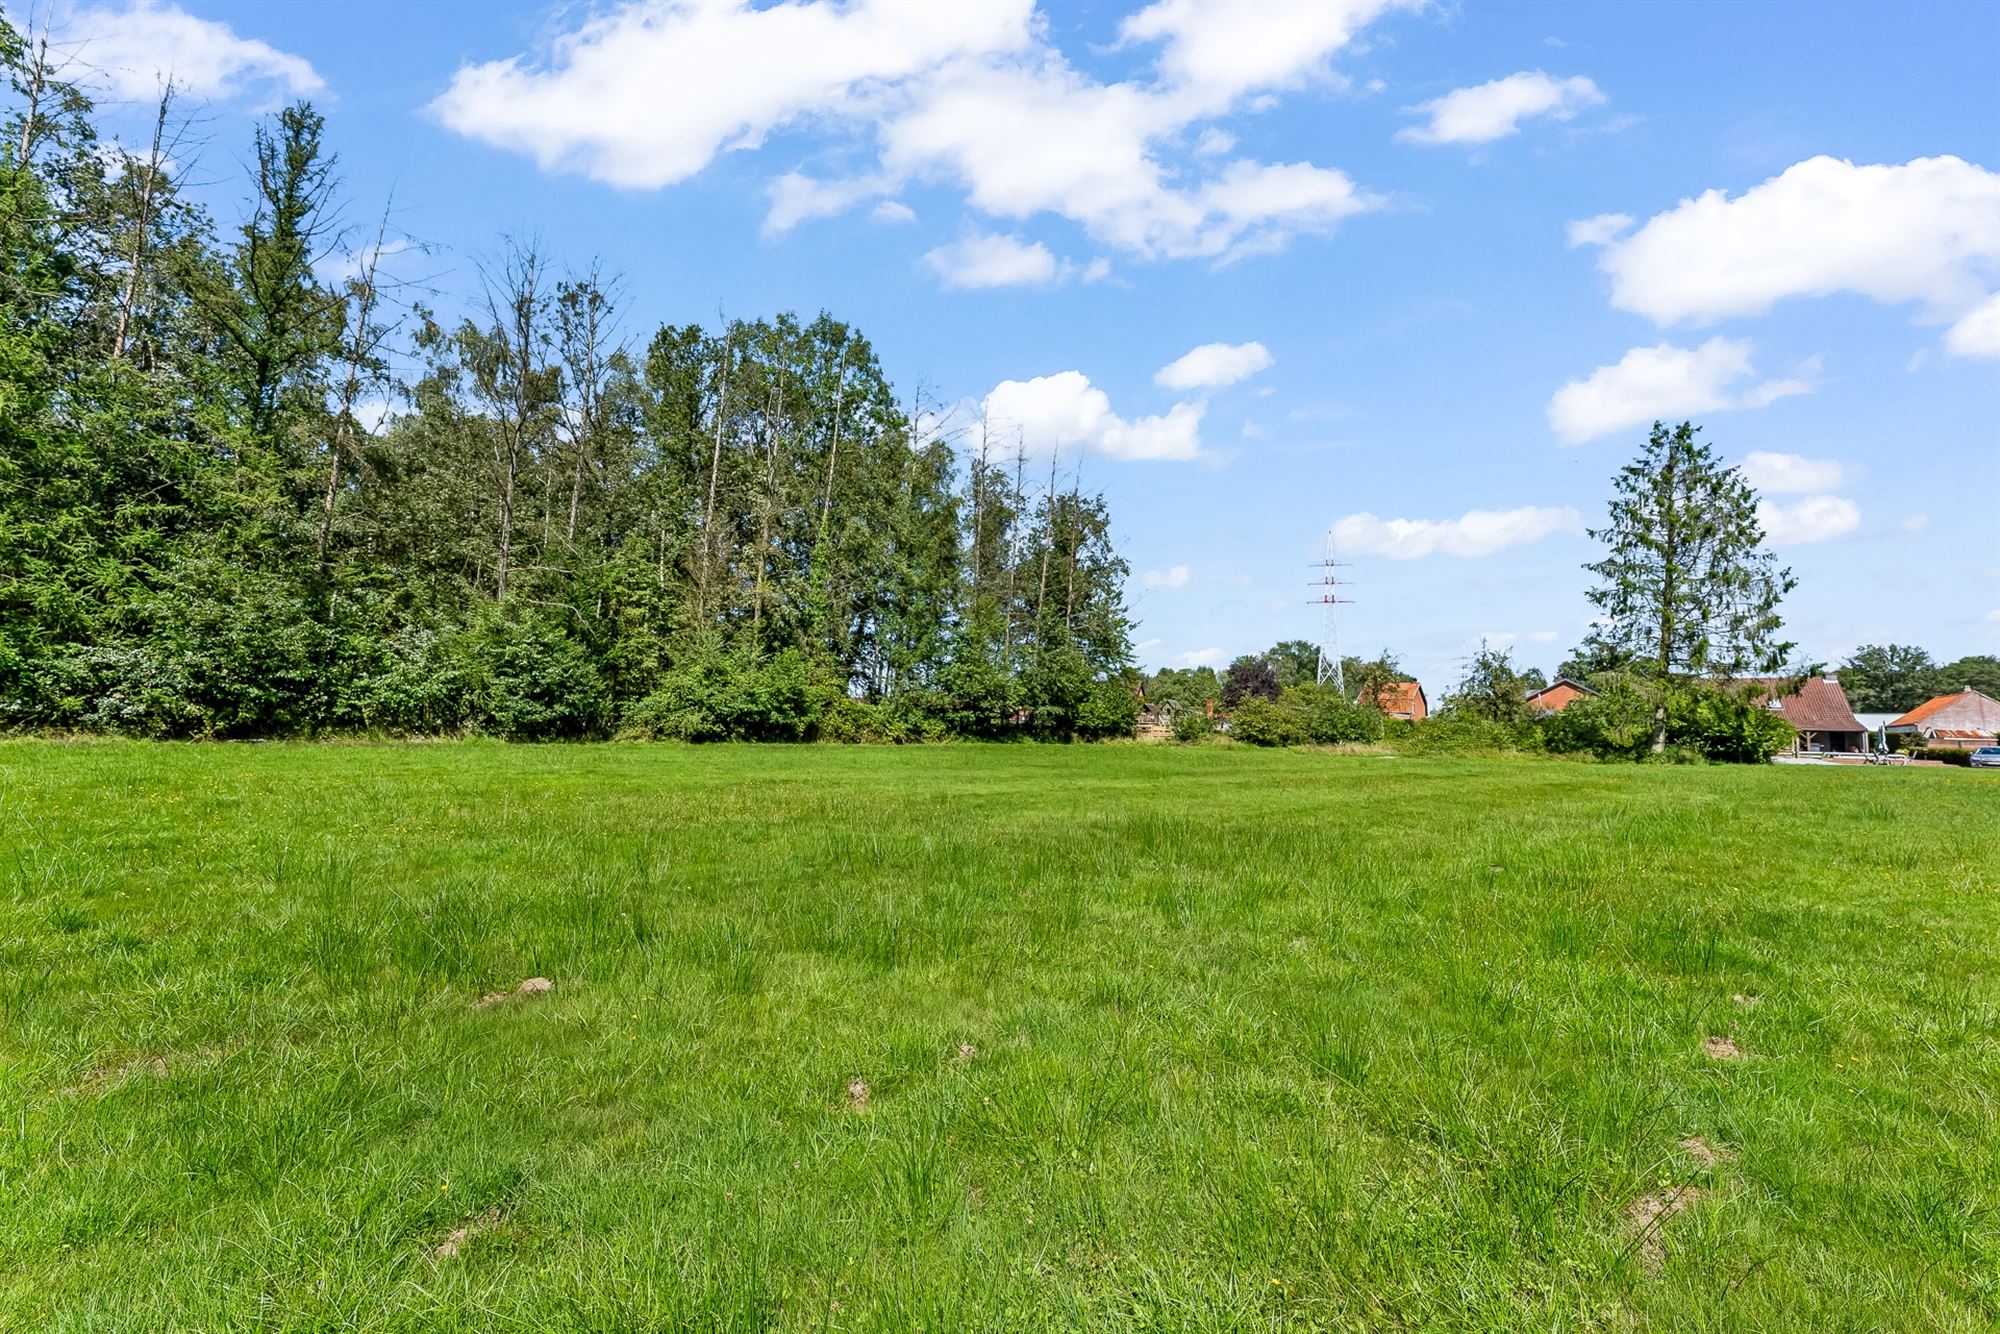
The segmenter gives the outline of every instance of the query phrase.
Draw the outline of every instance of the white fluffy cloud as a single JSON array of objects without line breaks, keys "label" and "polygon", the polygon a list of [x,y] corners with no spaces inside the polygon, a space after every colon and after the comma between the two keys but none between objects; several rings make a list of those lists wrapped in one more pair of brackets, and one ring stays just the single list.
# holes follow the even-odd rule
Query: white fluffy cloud
[{"label": "white fluffy cloud", "polygon": [[1173,661],[1181,667],[1187,668],[1207,666],[1212,667],[1219,666],[1228,661],[1228,653],[1220,647],[1210,647],[1178,654]]},{"label": "white fluffy cloud", "polygon": [[143,102],[156,98],[167,79],[184,95],[208,99],[260,94],[274,98],[312,94],[324,88],[324,80],[305,59],[277,49],[260,40],[241,38],[225,23],[194,17],[175,5],[151,0],[135,0],[123,6],[82,6],[67,12],[61,34],[64,44],[75,49],[77,67],[64,72],[88,85],[106,88],[115,98]]},{"label": "white fluffy cloud", "polygon": [[1187,586],[1191,578],[1191,567],[1186,564],[1177,564],[1162,570],[1145,571],[1141,580],[1147,588],[1181,588]]},{"label": "white fluffy cloud", "polygon": [[1093,452],[1121,460],[1188,460],[1200,456],[1199,429],[1204,409],[1200,402],[1177,404],[1163,415],[1127,419],[1112,410],[1108,396],[1080,372],[1072,370],[1022,381],[1004,380],[984,398],[981,411],[999,439],[1016,432],[1024,448],[1032,454]]},{"label": "white fluffy cloud", "polygon": [[1343,553],[1380,556],[1396,559],[1414,559],[1440,553],[1460,557],[1483,557],[1512,546],[1531,543],[1556,534],[1582,533],[1582,518],[1574,508],[1527,506],[1504,511],[1473,510],[1455,519],[1382,519],[1371,513],[1352,514],[1336,522],[1332,531],[1335,545]]},{"label": "white fluffy cloud", "polygon": [[1553,397],[1546,412],[1552,429],[1564,443],[1579,444],[1624,428],[1719,410],[1764,406],[1784,397],[1812,391],[1811,381],[1798,377],[1769,380],[1741,390],[1733,387],[1753,374],[1751,341],[1716,337],[1691,350],[1666,344],[1629,350],[1616,364],[1599,368],[1586,379],[1567,382]]},{"label": "white fluffy cloud", "polygon": [[955,57],[1022,49],[1031,42],[1032,0],[996,0],[974,5],[908,5],[882,0],[836,5],[822,0],[754,7],[746,0],[642,0],[590,14],[574,30],[557,37],[539,62],[519,56],[461,67],[431,108],[443,123],[459,133],[532,156],[543,168],[569,170],[626,188],[659,188],[692,176],[719,153],[758,147],[768,133],[815,113],[858,114],[880,88],[925,72]]},{"label": "white fluffy cloud", "polygon": [[1634,220],[1631,216],[1623,213],[1606,213],[1568,223],[1566,231],[1569,246],[1573,248],[1584,246],[1601,246],[1609,243],[1633,224]]},{"label": "white fluffy cloud", "polygon": [[1406,109],[1406,113],[1428,115],[1428,123],[1403,128],[1396,138],[1418,144],[1483,144],[1518,133],[1522,119],[1544,115],[1567,121],[1580,110],[1604,103],[1606,97],[1590,78],[1579,76],[1558,80],[1540,70],[1519,72],[1481,85],[1458,89],[1441,97]]},{"label": "white fluffy cloud", "polygon": [[1261,342],[1251,341],[1233,345],[1219,342],[1200,345],[1160,369],[1154,378],[1157,385],[1178,391],[1221,388],[1238,382],[1273,365],[1271,354]]},{"label": "white fluffy cloud", "polygon": [[[915,6],[895,0],[800,0],[755,8],[747,0],[631,0],[590,15],[539,54],[464,66],[430,109],[455,131],[531,156],[546,169],[571,171],[626,188],[659,188],[685,179],[724,152],[757,148],[770,134],[804,126],[873,139],[879,160],[849,179],[817,181],[795,172],[773,183],[767,228],[776,231],[898,191],[912,181],[957,183],[976,210],[1013,221],[1049,213],[1075,221],[1097,242],[1144,258],[1236,255],[1274,247],[1381,204],[1339,171],[1307,163],[1271,164],[1222,157],[1230,147],[1197,131],[1240,105],[1326,74],[1326,61],[1393,2],[1252,6],[1161,0],[1125,20],[1121,41],[1159,46],[1156,77],[1104,84],[1076,70],[1049,42],[1029,0]],[[1186,149],[1190,140],[1213,151],[1208,158]]]},{"label": "white fluffy cloud", "polygon": [[1248,90],[1293,87],[1309,78],[1328,76],[1327,59],[1385,11],[1400,5],[1389,0],[1312,0],[1308,3],[1244,4],[1229,0],[1161,0],[1126,18],[1119,29],[1124,42],[1162,42],[1159,69],[1167,85],[1204,106],[1221,107]]},{"label": "white fluffy cloud", "polygon": [[1746,480],[1760,492],[1782,494],[1829,491],[1842,485],[1848,476],[1845,467],[1838,460],[1809,458],[1798,454],[1754,450],[1746,456],[1739,469]]},{"label": "white fluffy cloud", "polygon": [[[1629,236],[1606,241],[1598,265],[1610,279],[1612,304],[1662,323],[1701,323],[1762,313],[1785,298],[1855,293],[1889,304],[1919,303],[1926,318],[1951,321],[1989,302],[2000,279],[2000,175],[1952,156],[1917,159],[1902,165],[1863,165],[1821,155],[1801,162],[1734,198],[1713,189],[1654,217]],[[1972,349],[1983,345],[1977,321],[1959,339]]]},{"label": "white fluffy cloud", "polygon": [[1945,345],[1947,352],[1957,356],[1993,359],[2000,359],[2000,293],[1996,293],[1961,318],[1946,332]]},{"label": "white fluffy cloud", "polygon": [[1028,243],[1009,235],[974,233],[926,253],[925,260],[948,287],[976,289],[1020,285],[1045,285],[1066,276],[1069,268],[1040,242]]},{"label": "white fluffy cloud", "polygon": [[1761,498],[1757,505],[1757,515],[1770,545],[1782,547],[1818,542],[1846,535],[1858,528],[1861,512],[1855,502],[1844,497],[1829,495],[1814,495],[1787,504]]}]

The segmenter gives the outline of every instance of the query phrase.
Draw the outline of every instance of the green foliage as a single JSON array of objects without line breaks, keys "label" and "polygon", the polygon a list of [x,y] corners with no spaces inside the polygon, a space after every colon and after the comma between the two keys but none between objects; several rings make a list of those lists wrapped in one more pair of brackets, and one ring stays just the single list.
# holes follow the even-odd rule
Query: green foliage
[{"label": "green foliage", "polygon": [[1309,739],[1303,712],[1295,706],[1259,695],[1247,696],[1230,714],[1228,721],[1228,735],[1239,741],[1258,746],[1289,746],[1303,744]]},{"label": "green foliage", "polygon": [[[796,741],[809,739],[832,701],[824,685],[815,686],[802,655],[790,650],[762,659],[720,649],[692,654],[670,669],[654,692],[625,710],[621,734],[634,738],[714,741],[729,740]],[[851,739],[869,739],[866,720],[851,716],[839,725]]]},{"label": "green foliage", "polygon": [[1385,720],[1377,709],[1356,703],[1329,686],[1323,688],[1308,684],[1287,689],[1283,697],[1284,703],[1299,713],[1306,739],[1319,744],[1366,743],[1382,740]]},{"label": "green foliage", "polygon": [[1954,692],[1969,687],[1994,699],[2000,699],[2000,657],[1989,655],[1968,655],[1938,668],[1938,693]]},{"label": "green foliage", "polygon": [[1176,710],[1173,716],[1172,732],[1175,740],[1184,743],[1196,742],[1213,735],[1215,728],[1214,719],[1203,709],[1180,708]]},{"label": "green foliage", "polygon": [[1916,646],[1891,645],[1865,645],[1855,651],[1839,668],[1839,680],[1850,707],[1857,712],[1905,712],[1942,691],[1941,672],[1926,651]]},{"label": "green foliage", "polygon": [[1402,724],[1406,730],[1396,741],[1398,752],[1415,755],[1465,755],[1533,753],[1544,749],[1544,739],[1541,731],[1532,721],[1504,722],[1468,712],[1434,714],[1418,722]]},{"label": "green foliage", "polygon": [[[1611,673],[1592,679],[1600,694],[1582,698],[1539,722],[1548,750],[1638,761],[1674,748],[1685,755],[1719,762],[1763,763],[1792,743],[1794,728],[1752,694],[1738,688],[1699,681],[1664,685],[1637,674]],[[1663,712],[1666,720],[1666,747],[1655,746],[1656,720]]]},{"label": "green foliage", "polygon": [[1461,682],[1445,698],[1441,712],[1460,715],[1503,725],[1515,725],[1531,721],[1532,710],[1525,700],[1530,681],[1514,666],[1509,651],[1491,649],[1482,641]]},{"label": "green foliage", "polygon": [[1934,761],[1962,767],[1970,767],[1971,753],[1966,748],[1943,746],[1919,746],[1912,751],[1914,758]]},{"label": "green foliage", "polygon": [[[1055,475],[1034,490],[983,455],[969,471],[900,399],[865,336],[829,315],[660,328],[639,348],[618,344],[615,277],[563,271],[535,246],[511,244],[479,266],[483,290],[451,304],[472,313],[449,327],[419,305],[399,314],[393,275],[377,274],[371,246],[341,285],[322,282],[343,210],[326,121],[307,104],[282,109],[255,128],[240,222],[222,226],[179,194],[170,153],[137,158],[97,142],[88,98],[0,20],[0,64],[21,105],[0,136],[0,726],[180,737],[271,737],[339,732],[477,732],[527,741],[605,735],[801,739],[819,734],[899,741],[951,736],[1074,738],[1128,734],[1133,708],[1125,576],[1104,500]],[[370,431],[361,410],[408,364],[389,422]]]},{"label": "green foliage", "polygon": [[[1796,582],[1764,549],[1755,492],[1735,469],[1723,465],[1690,422],[1670,429],[1656,421],[1642,454],[1618,473],[1607,525],[1590,533],[1607,548],[1604,559],[1585,566],[1600,580],[1588,595],[1601,614],[1598,628],[1577,655],[1593,664],[1626,667],[1670,684],[1777,669],[1793,646],[1776,638],[1782,625],[1777,605]],[[1668,741],[1668,720],[1661,709],[1654,716],[1653,750],[1661,750]]]}]

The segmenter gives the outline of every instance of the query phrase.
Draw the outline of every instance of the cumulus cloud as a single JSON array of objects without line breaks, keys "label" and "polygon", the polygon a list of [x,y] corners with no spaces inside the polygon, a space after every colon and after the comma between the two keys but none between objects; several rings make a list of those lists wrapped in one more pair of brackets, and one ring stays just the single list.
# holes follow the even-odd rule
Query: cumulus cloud
[{"label": "cumulus cloud", "polygon": [[1783,299],[1853,293],[1889,304],[1917,303],[1928,320],[1974,319],[1966,333],[1952,332],[1972,355],[1985,355],[1976,311],[1990,309],[2000,274],[2000,175],[1953,156],[1922,158],[1899,165],[1864,165],[1821,155],[1801,162],[1735,197],[1712,189],[1650,219],[1632,235],[1606,242],[1598,266],[1610,279],[1612,304],[1663,324],[1701,324],[1762,313]]},{"label": "cumulus cloud", "polygon": [[1071,370],[1023,381],[1004,380],[983,399],[982,411],[996,433],[1017,432],[1024,448],[1032,454],[1091,452],[1122,460],[1190,460],[1201,455],[1199,429],[1204,409],[1200,402],[1175,404],[1166,414],[1128,419],[1113,411],[1107,394],[1078,371]]},{"label": "cumulus cloud", "polygon": [[326,84],[308,61],[258,40],[242,38],[226,23],[194,17],[177,6],[152,0],[137,0],[121,7],[89,5],[69,11],[62,37],[77,53],[65,75],[124,100],[151,101],[169,79],[182,94],[207,100],[249,95],[278,99],[320,92]]},{"label": "cumulus cloud", "polygon": [[1854,532],[1860,522],[1860,510],[1855,502],[1844,497],[1829,495],[1815,495],[1785,504],[1761,498],[1757,505],[1757,517],[1770,544],[1779,547],[1800,545],[1832,539]]},{"label": "cumulus cloud", "polygon": [[1606,213],[1568,223],[1566,230],[1568,243],[1571,248],[1606,245],[1631,226],[1635,220],[1629,215],[1621,213]]},{"label": "cumulus cloud", "polygon": [[1733,387],[1752,375],[1752,342],[1716,337],[1692,350],[1666,344],[1632,349],[1616,364],[1599,368],[1585,379],[1568,382],[1553,395],[1547,411],[1550,426],[1565,444],[1579,444],[1624,428],[1720,410],[1764,406],[1781,398],[1812,391],[1812,382],[1800,377],[1768,380],[1740,390]]},{"label": "cumulus cloud", "polygon": [[1518,133],[1522,119],[1546,115],[1558,120],[1569,120],[1580,110],[1604,103],[1606,97],[1590,78],[1579,76],[1558,80],[1539,70],[1516,73],[1481,85],[1458,89],[1441,97],[1406,109],[1406,113],[1427,115],[1429,122],[1400,129],[1396,137],[1403,141],[1429,145],[1456,144],[1484,144]]},{"label": "cumulus cloud", "polygon": [[1142,581],[1148,588],[1181,588],[1187,586],[1191,578],[1191,567],[1186,564],[1176,564],[1166,569],[1146,571],[1142,576]]},{"label": "cumulus cloud", "polygon": [[797,172],[773,184],[767,228],[776,232],[920,182],[955,182],[979,212],[1013,221],[1051,213],[1078,223],[1097,242],[1144,258],[1231,257],[1279,246],[1382,203],[1336,169],[1229,159],[1226,138],[1199,133],[1206,123],[1250,102],[1327,75],[1326,61],[1392,3],[1243,6],[1161,0],[1125,20],[1121,42],[1158,46],[1156,77],[1103,83],[1079,71],[1051,44],[1030,0],[996,0],[974,5],[912,5],[893,0],[804,0],[758,7],[745,0],[629,0],[589,14],[542,52],[463,66],[430,109],[457,132],[533,157],[540,165],[628,188],[660,188],[685,179],[725,152],[755,149],[774,133],[806,128],[873,138],[878,160],[848,180],[814,181]]},{"label": "cumulus cloud", "polygon": [[1253,341],[1235,345],[1217,342],[1200,345],[1160,369],[1154,377],[1156,385],[1179,391],[1220,388],[1239,382],[1271,366],[1274,359],[1262,343]]},{"label": "cumulus cloud", "polygon": [[932,70],[952,58],[1022,49],[1030,44],[1031,0],[998,0],[976,5],[907,5],[875,0],[848,5],[814,2],[754,7],[746,0],[643,0],[587,14],[574,30],[558,36],[539,61],[516,56],[461,67],[430,109],[449,129],[530,156],[544,168],[574,171],[623,188],[658,188],[686,179],[723,152],[757,148],[769,133],[815,113],[858,114],[876,88]]},{"label": "cumulus cloud", "polygon": [[894,224],[913,222],[918,216],[908,205],[896,200],[883,200],[871,210],[870,216],[879,222]]},{"label": "cumulus cloud", "polygon": [[1535,542],[1555,534],[1575,534],[1584,531],[1580,514],[1572,507],[1526,506],[1508,510],[1473,510],[1455,519],[1382,519],[1371,513],[1352,514],[1336,522],[1332,531],[1336,547],[1344,553],[1412,560],[1439,553],[1461,557],[1485,557],[1512,546]]},{"label": "cumulus cloud", "polygon": [[1961,318],[1947,331],[1945,342],[1946,351],[1956,356],[1977,358],[2000,359],[2000,293],[1996,293]]},{"label": "cumulus cloud", "polygon": [[1040,242],[1028,243],[1010,235],[974,233],[925,253],[926,262],[948,287],[977,289],[1019,285],[1045,285],[1067,276],[1069,265],[1059,260]]},{"label": "cumulus cloud", "polygon": [[1292,88],[1310,79],[1328,77],[1327,59],[1385,11],[1400,6],[1390,0],[1315,0],[1311,3],[1250,5],[1220,0],[1160,0],[1123,20],[1119,34],[1125,42],[1161,42],[1159,68],[1164,81],[1179,94],[1203,106],[1221,107],[1248,90]]},{"label": "cumulus cloud", "polygon": [[1753,451],[1746,456],[1739,470],[1750,485],[1764,493],[1787,494],[1828,491],[1841,486],[1848,476],[1844,465],[1835,460],[1810,458],[1792,453]]},{"label": "cumulus cloud", "polygon": [[1228,661],[1228,655],[1225,650],[1219,647],[1210,647],[1178,654],[1173,661],[1181,667],[1187,668],[1207,666],[1212,667],[1219,666]]}]

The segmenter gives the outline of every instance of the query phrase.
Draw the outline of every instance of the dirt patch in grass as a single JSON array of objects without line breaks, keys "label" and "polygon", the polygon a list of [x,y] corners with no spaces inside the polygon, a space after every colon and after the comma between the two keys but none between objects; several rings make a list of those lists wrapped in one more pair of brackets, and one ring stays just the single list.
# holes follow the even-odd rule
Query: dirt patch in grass
[{"label": "dirt patch in grass", "polygon": [[972,1043],[961,1043],[952,1059],[954,1064],[963,1064],[972,1060],[977,1056],[977,1048]]},{"label": "dirt patch in grass", "polygon": [[1657,1274],[1663,1266],[1666,1256],[1665,1224],[1669,1219],[1699,1202],[1708,1193],[1702,1188],[1691,1184],[1663,1189],[1641,1197],[1626,1207],[1625,1216],[1628,1227],[1635,1237],[1642,1264],[1648,1274]]},{"label": "dirt patch in grass", "polygon": [[1734,1156],[1730,1151],[1712,1146],[1700,1137],[1690,1136],[1680,1140],[1680,1147],[1692,1158],[1704,1168],[1709,1168]]},{"label": "dirt patch in grass", "polygon": [[1743,1054],[1734,1039],[1726,1036],[1709,1036],[1703,1039],[1702,1047],[1704,1054],[1714,1060],[1731,1060],[1740,1059]]},{"label": "dirt patch in grass", "polygon": [[849,1081],[846,1089],[848,1109],[857,1112],[866,1111],[870,1104],[870,1091],[867,1082],[858,1076]]},{"label": "dirt patch in grass", "polygon": [[550,993],[554,988],[553,982],[544,977],[531,977],[523,981],[510,991],[504,990],[487,993],[472,1003],[474,1009],[486,1009],[509,1001]]},{"label": "dirt patch in grass", "polygon": [[1761,1004],[1761,997],[1756,995],[1743,993],[1735,993],[1730,997],[1735,1004],[1748,1008],[1754,1007]]},{"label": "dirt patch in grass", "polygon": [[433,1260],[443,1260],[455,1257],[476,1237],[497,1227],[500,1221],[500,1214],[498,1208],[491,1208],[467,1220],[447,1235],[431,1252]]}]

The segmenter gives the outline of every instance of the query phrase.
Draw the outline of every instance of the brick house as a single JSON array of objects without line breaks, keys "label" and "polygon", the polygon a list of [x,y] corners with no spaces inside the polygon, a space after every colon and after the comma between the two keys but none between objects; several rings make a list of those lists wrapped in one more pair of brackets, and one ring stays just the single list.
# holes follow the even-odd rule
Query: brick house
[{"label": "brick house", "polygon": [[1565,677],[1559,677],[1554,681],[1539,689],[1528,692],[1525,698],[1529,707],[1539,714],[1556,713],[1582,698],[1596,696],[1599,692],[1584,683]]},{"label": "brick house", "polygon": [[1797,732],[1793,747],[1793,753],[1865,753],[1868,749],[1869,730],[1853,713],[1836,676],[1808,677],[1793,694],[1780,693],[1790,682],[1790,678],[1757,678],[1750,682],[1765,699],[1766,706],[1793,725]]},{"label": "brick house", "polygon": [[[1422,687],[1417,681],[1383,683],[1375,691],[1373,703],[1387,718],[1421,722],[1427,715],[1428,707]],[[1358,696],[1356,703],[1367,702]]]},{"label": "brick house", "polygon": [[1890,722],[1885,729],[1890,737],[1920,738],[1923,745],[1967,749],[1996,744],[1996,734],[2000,734],[2000,703],[1967,685],[1963,690],[1931,699]]}]

